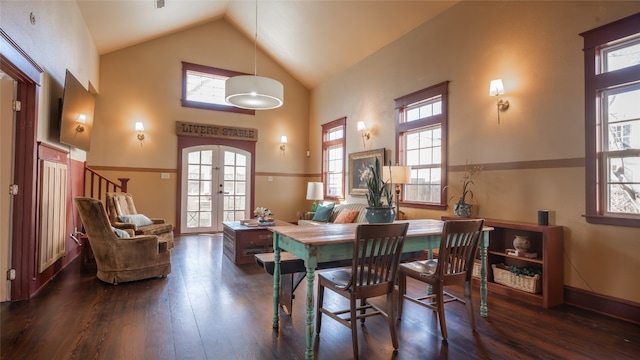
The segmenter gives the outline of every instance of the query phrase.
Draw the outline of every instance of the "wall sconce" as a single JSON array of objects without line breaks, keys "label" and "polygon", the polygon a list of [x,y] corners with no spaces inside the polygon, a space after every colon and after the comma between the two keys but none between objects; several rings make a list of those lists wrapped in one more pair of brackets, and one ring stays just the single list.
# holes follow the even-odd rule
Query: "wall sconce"
[{"label": "wall sconce", "polygon": [[285,150],[288,140],[286,135],[282,135],[280,140],[281,146],[280,144],[280,149],[284,155]]},{"label": "wall sconce", "polygon": [[86,115],[82,114],[80,114],[76,120],[75,122],[78,124],[75,129],[75,135],[73,136],[78,135],[76,134],[82,132],[85,130],[84,126],[86,123]]},{"label": "wall sconce", "polygon": [[490,96],[495,96],[497,100],[498,123],[500,123],[500,111],[506,111],[509,107],[509,101],[502,99],[497,99],[498,96],[504,94],[504,87],[503,83],[501,79],[495,79],[490,82]]},{"label": "wall sconce", "polygon": [[137,134],[137,138],[140,142],[142,147],[142,142],[145,138],[145,136],[143,132],[144,131],[144,127],[142,122],[136,122],[135,125],[135,130],[139,133]]},{"label": "wall sconce", "polygon": [[365,141],[370,139],[370,133],[368,132],[366,132],[366,127],[364,121],[358,121],[357,124],[357,130],[360,131],[361,131],[363,143],[363,147],[365,147],[366,146]]}]

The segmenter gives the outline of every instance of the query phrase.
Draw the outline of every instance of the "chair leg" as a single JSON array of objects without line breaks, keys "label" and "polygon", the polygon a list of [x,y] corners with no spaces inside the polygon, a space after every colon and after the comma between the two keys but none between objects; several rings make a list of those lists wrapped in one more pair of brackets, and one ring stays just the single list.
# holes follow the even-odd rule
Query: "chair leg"
[{"label": "chair leg", "polygon": [[387,309],[386,308],[387,316],[387,320],[389,324],[390,332],[394,349],[397,350],[399,346],[399,343],[395,325],[395,308],[396,306],[394,298],[396,297],[393,291],[392,293],[387,294],[387,305],[386,303]]},{"label": "chair leg", "polygon": [[397,306],[397,319],[400,319],[402,315],[403,310],[404,296],[406,293],[406,275],[401,272],[400,272],[398,276],[398,283]]},{"label": "chair leg", "polygon": [[364,316],[366,313],[366,309],[364,308],[366,305],[367,304],[366,299],[360,299],[360,306],[362,309],[360,312],[360,313],[362,316],[362,318],[360,320],[361,323],[364,324],[366,319]]},{"label": "chair leg", "polygon": [[435,285],[433,290],[436,292],[437,309],[437,313],[441,329],[443,340],[447,340],[448,335],[447,332],[445,315],[444,300],[444,290],[441,285],[436,288]]},{"label": "chair leg", "polygon": [[471,282],[470,281],[464,283],[464,290],[465,304],[469,320],[469,321],[472,331],[476,330],[475,320],[473,312],[473,306],[471,294]]},{"label": "chair leg", "polygon": [[319,284],[318,288],[317,301],[317,307],[315,319],[316,323],[316,335],[319,335],[321,328],[321,324],[322,316],[321,309],[323,308],[324,286],[323,286]]},{"label": "chair leg", "polygon": [[352,343],[354,356],[354,360],[359,360],[358,340],[357,329],[358,324],[357,317],[357,309],[356,307],[357,299],[352,295],[350,299],[350,315],[351,317],[350,322],[352,334]]}]

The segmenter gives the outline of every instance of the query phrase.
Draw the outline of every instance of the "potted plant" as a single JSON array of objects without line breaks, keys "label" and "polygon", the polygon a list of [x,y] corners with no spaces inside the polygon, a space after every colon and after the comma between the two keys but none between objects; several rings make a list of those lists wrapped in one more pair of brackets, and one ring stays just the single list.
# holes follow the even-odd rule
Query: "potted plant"
[{"label": "potted plant", "polygon": [[[386,223],[393,222],[395,218],[395,210],[393,206],[393,193],[391,190],[391,184],[392,178],[385,182],[382,178],[382,170],[378,157],[375,160],[375,165],[369,165],[369,173],[367,180],[367,192],[366,196],[368,204],[366,215],[366,217],[369,223]],[[383,203],[383,195],[386,200],[386,204]]]},{"label": "potted plant", "polygon": [[[462,183],[462,189],[461,194],[454,205],[454,214],[459,217],[471,217],[473,206],[471,203],[467,203],[467,196],[471,201],[475,195],[471,189],[471,185],[475,185],[473,179],[479,174],[482,168],[478,166],[474,166],[470,168],[465,163],[465,169],[463,177],[461,181]],[[450,198],[454,199],[455,197]]]}]

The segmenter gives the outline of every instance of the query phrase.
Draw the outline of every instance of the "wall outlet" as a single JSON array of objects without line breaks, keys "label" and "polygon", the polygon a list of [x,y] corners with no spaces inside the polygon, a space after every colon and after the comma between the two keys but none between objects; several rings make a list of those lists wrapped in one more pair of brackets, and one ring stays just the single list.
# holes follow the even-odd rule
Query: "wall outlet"
[{"label": "wall outlet", "polygon": [[162,174],[161,172],[161,179],[170,179],[170,174],[168,173],[163,172]]},{"label": "wall outlet", "polygon": [[7,280],[15,280],[16,276],[16,270],[14,269],[9,269],[7,272]]},{"label": "wall outlet", "polygon": [[273,181],[273,177],[272,176],[268,176],[267,179],[268,182],[272,182]]}]

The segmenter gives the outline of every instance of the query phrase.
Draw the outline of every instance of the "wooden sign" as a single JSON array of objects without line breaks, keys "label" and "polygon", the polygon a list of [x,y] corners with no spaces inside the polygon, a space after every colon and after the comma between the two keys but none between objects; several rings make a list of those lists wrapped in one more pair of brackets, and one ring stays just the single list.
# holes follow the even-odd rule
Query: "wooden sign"
[{"label": "wooden sign", "polygon": [[196,123],[192,123],[177,121],[176,124],[176,131],[177,135],[203,137],[222,138],[243,140],[250,141],[258,141],[258,130],[251,128],[243,128],[219,125],[212,125]]}]

